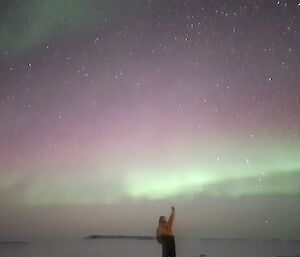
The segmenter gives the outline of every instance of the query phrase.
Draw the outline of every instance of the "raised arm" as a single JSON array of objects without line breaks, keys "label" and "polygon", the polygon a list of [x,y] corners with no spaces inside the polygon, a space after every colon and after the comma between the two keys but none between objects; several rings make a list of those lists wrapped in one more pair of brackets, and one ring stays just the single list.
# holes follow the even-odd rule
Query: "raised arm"
[{"label": "raised arm", "polygon": [[168,222],[168,223],[171,227],[173,224],[173,223],[175,216],[175,209],[173,206],[172,209]]}]

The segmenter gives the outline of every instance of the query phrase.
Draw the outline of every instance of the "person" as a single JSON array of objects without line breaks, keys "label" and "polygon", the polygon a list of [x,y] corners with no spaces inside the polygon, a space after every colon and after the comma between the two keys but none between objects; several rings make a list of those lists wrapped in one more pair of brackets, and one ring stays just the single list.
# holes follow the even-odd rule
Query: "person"
[{"label": "person", "polygon": [[165,216],[160,216],[159,220],[159,224],[157,229],[156,232],[157,241],[162,245],[162,257],[176,257],[175,245],[175,241],[172,227],[173,225],[174,220],[175,216],[175,208],[171,207],[172,210],[169,218],[167,222]]}]

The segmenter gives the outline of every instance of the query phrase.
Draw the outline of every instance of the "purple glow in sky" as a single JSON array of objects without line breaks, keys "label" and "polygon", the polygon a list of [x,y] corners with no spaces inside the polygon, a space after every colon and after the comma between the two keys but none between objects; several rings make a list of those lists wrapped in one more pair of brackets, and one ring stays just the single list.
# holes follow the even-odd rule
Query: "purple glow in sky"
[{"label": "purple glow in sky", "polygon": [[300,210],[299,191],[300,173],[300,98],[299,75],[300,8],[298,1],[157,1],[83,1],[75,0],[71,3],[39,1],[23,2],[4,1],[0,6],[0,205],[0,239],[58,236],[80,236],[91,233],[152,234],[159,216],[173,204],[177,207],[177,234],[219,237],[286,238],[300,238],[298,216]]}]

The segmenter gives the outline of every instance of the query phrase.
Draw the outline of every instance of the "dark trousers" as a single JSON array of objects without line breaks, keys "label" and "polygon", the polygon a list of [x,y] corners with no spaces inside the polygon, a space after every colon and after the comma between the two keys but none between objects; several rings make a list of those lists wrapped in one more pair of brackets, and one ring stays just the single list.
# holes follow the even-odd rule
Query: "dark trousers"
[{"label": "dark trousers", "polygon": [[174,236],[162,236],[162,257],[176,257],[175,244]]}]

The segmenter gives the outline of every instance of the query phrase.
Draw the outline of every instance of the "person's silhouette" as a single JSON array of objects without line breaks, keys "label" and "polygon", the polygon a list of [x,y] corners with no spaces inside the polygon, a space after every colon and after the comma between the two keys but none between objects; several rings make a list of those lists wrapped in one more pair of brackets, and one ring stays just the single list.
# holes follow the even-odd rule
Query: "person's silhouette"
[{"label": "person's silhouette", "polygon": [[174,257],[176,256],[175,245],[175,241],[173,232],[172,227],[174,221],[175,215],[175,209],[176,208],[172,207],[172,211],[168,220],[168,222],[164,216],[160,216],[159,221],[159,225],[156,231],[157,240],[162,246],[162,257]]}]

